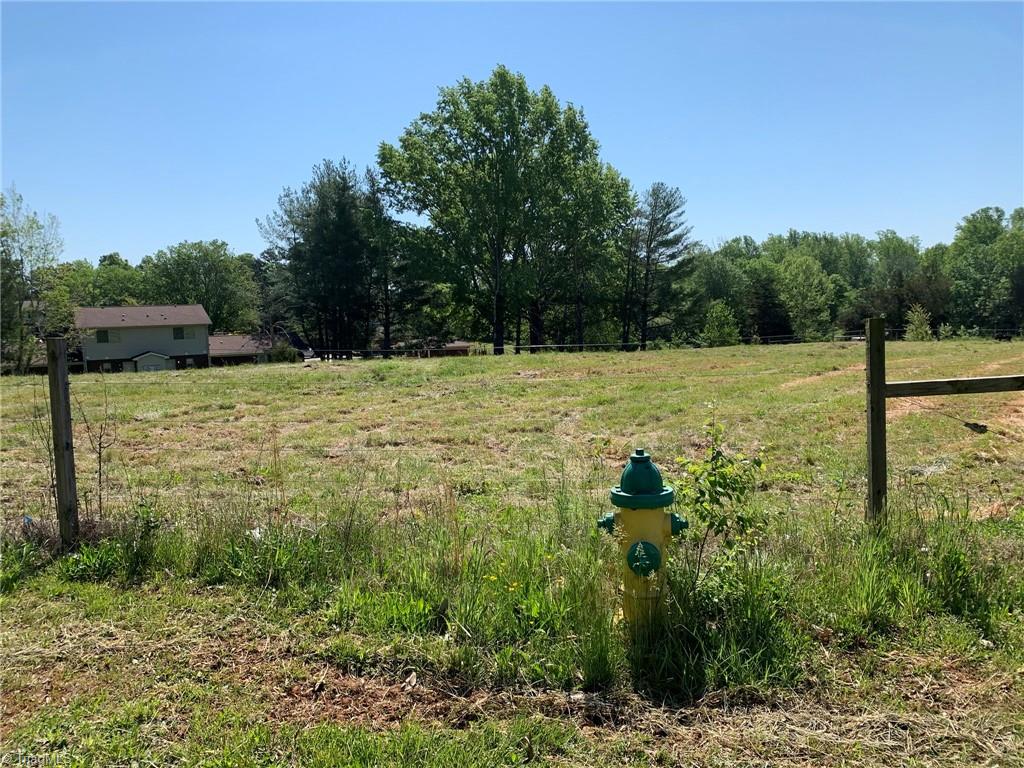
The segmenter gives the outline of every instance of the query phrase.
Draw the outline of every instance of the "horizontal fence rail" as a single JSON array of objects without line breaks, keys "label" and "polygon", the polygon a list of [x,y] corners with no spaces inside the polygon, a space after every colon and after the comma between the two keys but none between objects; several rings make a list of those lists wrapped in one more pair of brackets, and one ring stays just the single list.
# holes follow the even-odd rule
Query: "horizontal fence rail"
[{"label": "horizontal fence rail", "polygon": [[1024,391],[1024,375],[1006,375],[989,377],[887,382],[885,386],[885,398],[891,398],[942,395],[977,394],[1017,391]]},{"label": "horizontal fence rail", "polygon": [[[976,394],[1024,391],[1024,375],[1005,375],[999,376],[887,382],[885,352],[886,327],[884,318],[872,318],[866,321],[866,428],[868,493],[865,514],[869,523],[884,522],[887,488],[886,402],[889,398]],[[964,423],[980,432],[988,431],[980,426]]]}]

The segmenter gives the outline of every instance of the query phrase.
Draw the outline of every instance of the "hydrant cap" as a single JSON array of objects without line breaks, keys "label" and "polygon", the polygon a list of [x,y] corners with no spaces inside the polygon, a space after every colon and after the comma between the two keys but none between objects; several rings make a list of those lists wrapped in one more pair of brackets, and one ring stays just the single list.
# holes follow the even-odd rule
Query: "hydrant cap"
[{"label": "hydrant cap", "polygon": [[674,500],[674,489],[663,484],[660,472],[644,449],[636,449],[622,473],[619,484],[610,491],[610,500],[614,506],[631,509],[647,509],[668,507]]}]

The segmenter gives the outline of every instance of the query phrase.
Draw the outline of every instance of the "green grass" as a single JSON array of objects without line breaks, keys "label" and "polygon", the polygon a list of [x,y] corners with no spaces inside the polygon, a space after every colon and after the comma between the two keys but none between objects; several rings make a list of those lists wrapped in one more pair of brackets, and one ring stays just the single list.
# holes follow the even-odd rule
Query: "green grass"
[{"label": "green grass", "polygon": [[[5,692],[4,747],[56,754],[73,764],[451,765],[747,763],[959,764],[995,759],[1011,765],[1022,743],[1024,608],[1024,406],[1018,394],[949,399],[892,409],[889,446],[895,474],[890,525],[882,532],[863,526],[863,347],[805,344],[799,347],[367,362],[73,378],[81,407],[95,424],[107,389],[118,430],[101,517],[83,417],[76,424],[82,494],[89,493],[88,542],[72,555],[53,562],[44,543],[45,470],[31,422],[34,389],[28,379],[3,381],[3,496],[8,525],[0,546],[0,686]],[[648,447],[675,485],[691,527],[668,554],[665,608],[648,631],[631,630],[619,617],[617,547],[593,525],[633,445]],[[1012,372],[1024,361],[1017,343],[890,344],[890,378]],[[720,426],[723,455],[709,462],[708,421]],[[763,472],[732,458],[736,450],[766,459]],[[990,425],[986,435],[968,431],[949,414]],[[20,516],[34,518],[25,541]]]}]

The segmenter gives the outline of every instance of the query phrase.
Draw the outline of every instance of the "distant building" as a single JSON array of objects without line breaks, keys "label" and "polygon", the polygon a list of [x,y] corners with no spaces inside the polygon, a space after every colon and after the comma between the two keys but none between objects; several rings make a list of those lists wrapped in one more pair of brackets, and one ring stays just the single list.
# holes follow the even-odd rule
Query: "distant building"
[{"label": "distant building", "polygon": [[434,356],[467,356],[471,354],[472,343],[467,341],[455,340],[444,345],[442,349],[434,352]]},{"label": "distant building", "polygon": [[268,335],[262,335],[217,334],[209,337],[209,353],[211,365],[218,366],[268,362],[272,341]]},{"label": "distant building", "polygon": [[210,361],[209,334],[210,319],[203,306],[195,305],[82,307],[75,310],[75,326],[81,336],[81,348],[85,369],[91,372],[150,371],[169,370],[208,366]]}]

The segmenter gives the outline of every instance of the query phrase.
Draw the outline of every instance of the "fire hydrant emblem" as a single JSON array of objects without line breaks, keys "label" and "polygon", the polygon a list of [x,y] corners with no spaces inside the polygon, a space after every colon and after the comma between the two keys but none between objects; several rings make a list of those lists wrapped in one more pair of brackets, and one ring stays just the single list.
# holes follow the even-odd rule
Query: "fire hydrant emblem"
[{"label": "fire hydrant emblem", "polygon": [[663,484],[660,472],[644,449],[637,449],[631,456],[621,475],[620,484],[611,490],[609,498],[618,511],[606,513],[598,522],[599,527],[617,536],[623,561],[623,576],[624,588],[623,615],[631,623],[647,621],[659,605],[664,582],[663,555],[673,535],[680,533],[687,527],[687,522],[674,513],[667,513],[666,509],[674,502],[674,489]]}]

